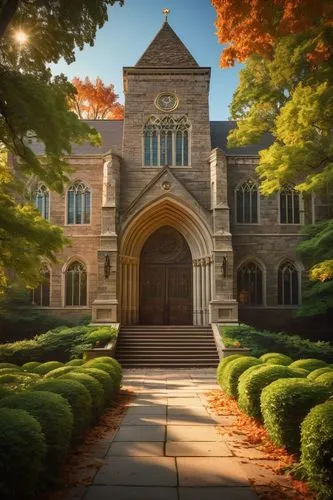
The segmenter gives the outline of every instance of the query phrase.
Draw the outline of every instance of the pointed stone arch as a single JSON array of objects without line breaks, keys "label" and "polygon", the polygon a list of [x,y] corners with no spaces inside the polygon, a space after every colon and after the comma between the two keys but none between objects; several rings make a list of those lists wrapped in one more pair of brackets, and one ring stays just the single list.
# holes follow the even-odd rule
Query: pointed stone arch
[{"label": "pointed stone arch", "polygon": [[120,237],[120,253],[121,271],[120,286],[121,308],[121,323],[137,323],[139,319],[139,270],[141,250],[150,235],[163,226],[170,226],[177,230],[185,239],[191,251],[193,267],[193,323],[199,325],[208,323],[208,313],[209,303],[214,295],[214,285],[212,260],[213,250],[213,240],[207,223],[196,213],[183,203],[171,197],[166,197],[148,205],[128,220]]}]

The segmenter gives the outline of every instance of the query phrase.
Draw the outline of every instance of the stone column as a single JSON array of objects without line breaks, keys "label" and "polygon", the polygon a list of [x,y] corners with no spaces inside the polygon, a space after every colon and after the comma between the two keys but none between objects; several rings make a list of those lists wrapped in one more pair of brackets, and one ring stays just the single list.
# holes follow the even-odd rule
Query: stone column
[{"label": "stone column", "polygon": [[197,261],[193,260],[193,294],[192,292],[193,298],[193,325],[197,325],[197,267],[196,262]]}]

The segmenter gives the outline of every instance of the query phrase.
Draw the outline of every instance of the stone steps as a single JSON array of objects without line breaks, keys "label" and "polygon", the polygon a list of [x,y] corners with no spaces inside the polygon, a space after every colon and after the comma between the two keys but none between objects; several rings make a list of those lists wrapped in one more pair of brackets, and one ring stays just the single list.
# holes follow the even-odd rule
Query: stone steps
[{"label": "stone steps", "polygon": [[117,345],[116,357],[123,367],[128,368],[137,368],[148,367],[163,368],[216,367],[219,360],[211,327],[207,327],[167,325],[155,326],[157,325],[131,325],[121,327]]}]

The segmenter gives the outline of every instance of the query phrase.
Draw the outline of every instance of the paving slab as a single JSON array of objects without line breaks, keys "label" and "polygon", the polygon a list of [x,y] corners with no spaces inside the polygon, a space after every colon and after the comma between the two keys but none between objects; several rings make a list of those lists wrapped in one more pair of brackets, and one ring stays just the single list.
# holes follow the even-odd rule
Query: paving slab
[{"label": "paving slab", "polygon": [[167,397],[160,396],[156,397],[150,396],[149,398],[147,397],[141,397],[136,398],[127,405],[131,407],[136,406],[152,406],[156,405],[161,406],[166,406],[167,404]]},{"label": "paving slab", "polygon": [[247,487],[222,487],[200,488],[188,488],[184,487],[179,489],[179,500],[258,500],[257,496],[251,488]]},{"label": "paving slab", "polygon": [[165,416],[166,414],[166,405],[162,405],[156,404],[157,405],[152,405],[132,406],[128,408],[126,415],[136,415],[143,414],[156,415],[160,415]]},{"label": "paving slab", "polygon": [[120,427],[116,435],[114,440],[115,442],[122,441],[154,441],[156,442],[165,440],[165,426],[155,426],[151,425],[141,426],[131,426],[127,425]]},{"label": "paving slab", "polygon": [[165,426],[166,424],[166,416],[158,415],[134,414],[136,415],[127,415],[123,418],[122,422],[122,426],[131,425],[136,425],[140,426],[145,425],[161,425]]},{"label": "paving slab", "polygon": [[193,414],[195,415],[184,415],[172,416],[168,416],[167,421],[167,425],[184,425],[188,426],[199,425],[216,425],[216,420],[208,415],[199,415]]},{"label": "paving slab", "polygon": [[179,486],[249,486],[249,484],[246,473],[245,473],[237,460],[232,458],[200,457],[177,457],[177,466],[179,477]]},{"label": "paving slab", "polygon": [[109,457],[99,471],[95,477],[94,484],[108,485],[141,486],[177,486],[177,476],[175,459],[168,457]]},{"label": "paving slab", "polygon": [[232,456],[232,452],[225,443],[221,442],[211,442],[194,441],[190,442],[176,441],[168,441],[166,444],[165,456],[186,457],[203,457],[207,456],[218,457],[228,457]]},{"label": "paving slab", "polygon": [[209,416],[209,414],[206,408],[202,406],[201,407],[197,406],[191,407],[179,406],[181,407],[173,406],[168,406],[167,410],[167,414],[169,418],[170,417],[182,415],[189,415],[187,416],[196,415],[202,415]]},{"label": "paving slab", "polygon": [[84,500],[112,500],[110,499],[119,500],[178,500],[177,488],[173,487],[142,487],[134,486],[136,487],[116,486],[93,486],[89,488]]},{"label": "paving slab", "polygon": [[182,397],[168,397],[168,406],[187,406],[185,407],[192,406],[197,406],[202,407],[203,405],[201,401],[198,397],[188,397],[190,398]]},{"label": "paving slab", "polygon": [[108,456],[164,456],[164,441],[158,442],[140,442],[113,442],[110,447],[108,454]]},{"label": "paving slab", "polygon": [[209,442],[222,441],[215,428],[215,426],[209,425],[193,426],[189,426],[167,425],[167,441],[200,441]]}]

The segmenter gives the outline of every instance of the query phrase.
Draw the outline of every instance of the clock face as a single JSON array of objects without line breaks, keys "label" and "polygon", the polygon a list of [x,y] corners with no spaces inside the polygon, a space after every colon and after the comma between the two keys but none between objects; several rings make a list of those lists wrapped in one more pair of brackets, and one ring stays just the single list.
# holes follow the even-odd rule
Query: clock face
[{"label": "clock face", "polygon": [[174,93],[168,92],[163,92],[156,97],[155,102],[155,106],[159,109],[163,111],[171,111],[177,108],[179,103],[178,97]]}]

